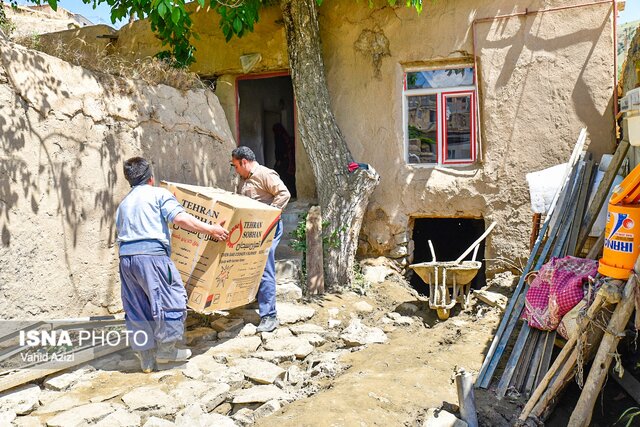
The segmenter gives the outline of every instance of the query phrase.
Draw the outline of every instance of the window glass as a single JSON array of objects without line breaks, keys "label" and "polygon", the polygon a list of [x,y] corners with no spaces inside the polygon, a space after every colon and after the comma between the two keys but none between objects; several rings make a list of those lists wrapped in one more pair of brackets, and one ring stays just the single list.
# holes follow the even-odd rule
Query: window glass
[{"label": "window glass", "polygon": [[406,73],[407,89],[451,88],[462,86],[473,86],[473,68],[469,67],[467,68],[461,68],[419,71]]},{"label": "window glass", "polygon": [[408,163],[437,163],[438,159],[437,152],[437,94],[432,95],[416,96],[408,96]]},{"label": "window glass", "polygon": [[446,154],[447,160],[467,160],[472,159],[472,154],[471,150],[472,138],[471,113],[472,115],[471,102],[471,95],[445,95],[446,133]]}]

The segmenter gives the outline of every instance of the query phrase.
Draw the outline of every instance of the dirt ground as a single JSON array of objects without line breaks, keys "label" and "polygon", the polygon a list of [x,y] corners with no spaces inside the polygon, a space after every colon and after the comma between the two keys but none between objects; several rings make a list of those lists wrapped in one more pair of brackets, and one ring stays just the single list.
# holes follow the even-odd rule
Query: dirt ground
[{"label": "dirt ground", "polygon": [[[278,413],[260,420],[256,425],[263,426],[362,426],[419,425],[427,408],[442,407],[454,412],[457,408],[457,396],[453,378],[455,367],[462,367],[476,375],[482,364],[483,356],[490,344],[500,319],[500,310],[477,302],[468,310],[462,311],[457,307],[447,321],[439,321],[435,313],[412,295],[406,284],[394,281],[387,281],[372,287],[364,297],[353,293],[329,295],[310,304],[318,311],[313,323],[326,324],[327,309],[339,308],[344,315],[343,322],[348,321],[350,306],[363,299],[376,308],[362,321],[385,329],[380,320],[385,314],[394,311],[404,315],[418,316],[421,320],[408,327],[396,327],[392,330],[386,330],[390,342],[380,345],[371,345],[363,351],[355,352],[341,360],[351,366],[345,373],[326,384],[326,388],[315,395],[286,406]],[[478,390],[475,395],[481,425],[491,426],[512,425],[519,412],[516,406],[506,401],[498,403],[490,392]],[[490,290],[508,293],[514,276],[504,274],[493,282]],[[413,306],[419,310],[411,314]]]}]

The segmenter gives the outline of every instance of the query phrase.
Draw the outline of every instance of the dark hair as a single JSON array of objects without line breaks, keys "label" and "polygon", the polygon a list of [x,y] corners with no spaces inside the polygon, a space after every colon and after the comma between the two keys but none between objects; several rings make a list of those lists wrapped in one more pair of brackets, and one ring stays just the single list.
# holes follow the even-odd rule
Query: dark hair
[{"label": "dark hair", "polygon": [[145,184],[153,175],[151,166],[147,160],[141,157],[133,157],[123,162],[123,168],[125,177],[131,186],[132,187],[142,184]]},{"label": "dark hair", "polygon": [[245,146],[239,146],[233,150],[231,154],[234,159],[236,159],[240,160],[245,159],[249,161],[255,161],[256,157],[254,153],[249,147]]}]

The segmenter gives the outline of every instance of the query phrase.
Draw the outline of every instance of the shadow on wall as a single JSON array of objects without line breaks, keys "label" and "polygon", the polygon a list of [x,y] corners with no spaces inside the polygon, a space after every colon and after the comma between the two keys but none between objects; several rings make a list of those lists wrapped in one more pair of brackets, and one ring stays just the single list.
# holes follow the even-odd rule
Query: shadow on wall
[{"label": "shadow on wall", "polygon": [[[151,87],[143,83],[126,81],[98,74],[0,40],[0,216],[2,245],[0,251],[4,265],[0,289],[5,293],[5,305],[11,303],[31,313],[52,311],[69,315],[78,314],[87,306],[98,312],[112,306],[112,299],[119,299],[114,219],[117,205],[130,189],[122,174],[122,160],[135,155],[146,156],[153,164],[157,178],[201,185],[214,185],[230,190],[228,158],[234,145],[226,120],[214,94],[203,90],[184,93],[167,86]],[[39,289],[27,286],[33,282]]]},{"label": "shadow on wall", "polygon": [[[574,145],[581,127],[587,127],[590,138],[589,149],[595,153],[610,152],[613,141],[613,46],[610,39],[611,5],[601,5],[572,11],[556,12],[504,19],[477,24],[477,39],[480,121],[479,131],[482,137],[482,158],[475,165],[455,168],[408,166],[405,161],[404,144],[393,144],[398,147],[392,161],[384,151],[370,150],[363,152],[364,161],[371,162],[383,177],[379,188],[375,191],[369,211],[382,207],[390,219],[392,227],[405,228],[410,215],[436,217],[483,216],[488,223],[496,220],[498,227],[488,239],[487,257],[513,259],[525,255],[531,217],[528,191],[525,179],[526,173],[566,161]],[[406,130],[396,124],[396,133],[388,136],[402,141]],[[377,133],[385,134],[382,123]],[[508,9],[495,15],[514,12]]]}]

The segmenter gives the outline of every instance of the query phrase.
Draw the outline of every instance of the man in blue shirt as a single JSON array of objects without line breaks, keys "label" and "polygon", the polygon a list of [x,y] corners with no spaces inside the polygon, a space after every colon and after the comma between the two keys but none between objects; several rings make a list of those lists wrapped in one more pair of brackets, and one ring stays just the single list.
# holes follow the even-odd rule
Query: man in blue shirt
[{"label": "man in blue shirt", "polygon": [[188,214],[172,194],[167,189],[154,187],[155,181],[150,164],[144,158],[135,157],[124,161],[124,174],[132,188],[119,205],[116,215],[120,262],[121,295],[126,317],[127,328],[131,331],[130,338],[131,346],[141,360],[142,370],[147,373],[154,370],[156,363],[167,363],[187,360],[191,354],[190,350],[177,348],[176,344],[183,340],[187,298],[185,288],[178,271],[170,257],[171,252],[169,222],[182,228],[199,233],[205,233],[217,240],[225,240],[229,233],[223,228],[224,222],[217,224],[208,224]]}]

